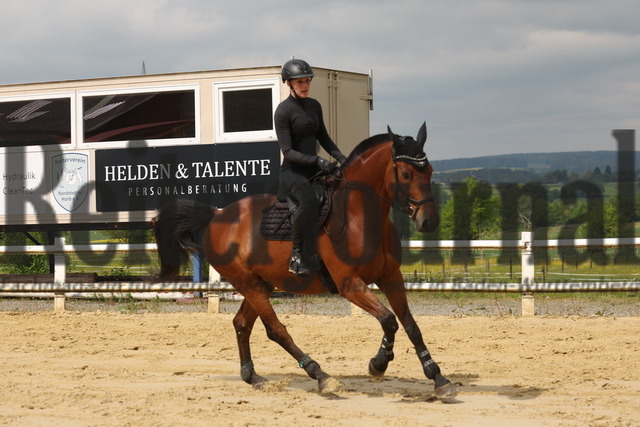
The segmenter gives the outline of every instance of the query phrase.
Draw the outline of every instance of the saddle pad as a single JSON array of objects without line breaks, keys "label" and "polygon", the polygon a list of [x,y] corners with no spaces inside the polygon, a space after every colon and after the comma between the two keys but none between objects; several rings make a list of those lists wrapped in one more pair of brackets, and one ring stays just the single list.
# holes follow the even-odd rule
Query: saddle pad
[{"label": "saddle pad", "polygon": [[[286,202],[276,201],[270,206],[263,210],[263,215],[261,220],[260,229],[263,237],[267,240],[290,241],[292,236],[291,212]],[[322,226],[329,212],[331,203],[331,198],[326,194],[323,198],[319,213],[318,226]]]}]

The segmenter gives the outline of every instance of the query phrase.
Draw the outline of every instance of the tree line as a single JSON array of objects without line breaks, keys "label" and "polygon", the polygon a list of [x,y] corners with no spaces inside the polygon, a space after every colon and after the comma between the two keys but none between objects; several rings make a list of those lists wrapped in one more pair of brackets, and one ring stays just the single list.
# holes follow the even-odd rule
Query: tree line
[{"label": "tree line", "polygon": [[[520,231],[536,231],[537,238],[546,239],[550,228],[559,227],[557,238],[587,238],[634,237],[634,223],[640,221],[638,204],[640,197],[635,181],[618,183],[618,193],[606,196],[602,181],[580,179],[570,180],[560,187],[540,182],[530,182],[522,184],[508,183],[490,184],[471,175],[462,181],[446,184],[436,184],[432,186],[440,208],[441,221],[439,229],[432,233],[425,235],[414,231],[402,214],[393,212],[394,221],[403,238],[458,240],[502,239],[518,239]],[[606,176],[610,171],[603,173],[595,176]]]},{"label": "tree line", "polygon": [[493,184],[506,183],[521,183],[538,182],[542,184],[565,184],[572,181],[576,181],[581,179],[589,181],[604,183],[609,182],[615,182],[617,177],[608,164],[603,170],[598,166],[582,174],[576,171],[569,172],[567,169],[557,169],[541,174],[530,170],[510,167],[492,168],[480,168],[461,170],[437,172],[434,175],[434,180],[440,182],[447,183],[460,182],[470,177]]}]

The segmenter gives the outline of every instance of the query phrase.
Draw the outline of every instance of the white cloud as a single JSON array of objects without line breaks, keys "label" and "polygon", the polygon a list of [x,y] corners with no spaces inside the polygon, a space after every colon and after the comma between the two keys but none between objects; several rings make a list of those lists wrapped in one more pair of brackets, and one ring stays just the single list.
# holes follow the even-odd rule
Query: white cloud
[{"label": "white cloud", "polygon": [[638,20],[639,1],[560,0],[554,1],[496,0],[475,1],[355,0],[303,3],[275,0],[268,2],[213,2],[206,0],[105,0],[98,2],[71,0],[26,0],[4,4],[0,18],[0,34],[2,38],[0,84],[139,74],[144,59],[149,73],[173,72],[280,64],[292,55],[310,60],[313,65],[362,72],[374,71],[375,110],[372,115],[372,132],[383,131],[389,122],[396,131],[414,134],[422,120],[428,121],[434,158],[522,151],[551,151],[577,149],[607,149],[612,126],[639,128],[640,108],[640,30]]}]

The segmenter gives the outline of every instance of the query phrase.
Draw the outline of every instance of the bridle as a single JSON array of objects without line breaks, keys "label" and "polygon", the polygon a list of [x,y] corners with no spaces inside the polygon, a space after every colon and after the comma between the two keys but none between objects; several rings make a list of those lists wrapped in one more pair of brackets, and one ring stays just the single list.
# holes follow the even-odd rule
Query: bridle
[{"label": "bridle", "polygon": [[403,209],[408,215],[412,221],[414,221],[422,205],[435,201],[434,196],[429,196],[421,200],[417,200],[411,197],[400,183],[397,163],[402,162],[407,163],[417,170],[422,172],[428,167],[429,163],[426,154],[424,154],[418,157],[413,157],[406,155],[397,155],[394,148],[392,155],[395,182],[401,197],[404,196],[404,205],[396,199],[394,201],[400,204]]},{"label": "bridle", "polygon": [[[397,199],[399,198],[390,199],[374,192],[374,194],[377,198],[389,202],[394,208],[404,212],[414,221],[422,205],[436,200],[433,195],[420,200],[412,198],[400,184],[397,162],[402,162],[407,163],[419,171],[424,171],[429,164],[426,154],[423,154],[419,157],[413,157],[406,155],[401,155],[395,154],[395,148],[392,152],[392,157],[394,172],[394,181],[399,194],[404,203]],[[339,176],[334,176],[333,178],[344,183],[353,185],[355,184]]]},{"label": "bridle", "polygon": [[[421,200],[417,200],[413,198],[404,190],[403,186],[399,185],[398,162],[406,162],[419,171],[424,171],[429,164],[426,153],[419,157],[413,157],[406,155],[397,155],[394,148],[392,152],[392,157],[394,172],[394,180],[401,196],[404,196],[404,204],[396,198],[390,199],[375,192],[370,192],[376,197],[389,203],[393,208],[406,213],[412,221],[414,221],[422,205],[430,202],[434,202],[435,198],[431,195]],[[354,187],[359,187],[356,183],[345,179],[343,174],[333,175],[334,180],[343,182],[345,184]],[[343,228],[337,233],[339,234],[343,231],[347,221],[345,216],[343,223]],[[324,232],[331,234],[326,227]]]}]

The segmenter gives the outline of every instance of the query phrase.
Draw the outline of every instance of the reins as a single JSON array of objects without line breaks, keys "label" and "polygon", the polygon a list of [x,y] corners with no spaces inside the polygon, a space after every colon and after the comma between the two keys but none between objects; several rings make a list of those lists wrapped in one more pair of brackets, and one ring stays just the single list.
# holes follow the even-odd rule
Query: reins
[{"label": "reins", "polygon": [[[410,164],[420,170],[425,168],[429,164],[425,154],[422,158],[415,158],[407,156],[398,156],[392,154],[394,173],[394,180],[399,190],[400,195],[408,202],[406,206],[397,206],[401,203],[396,199],[391,199],[381,195],[372,190],[372,192],[376,197],[390,204],[395,209],[402,212],[403,210],[413,221],[421,205],[426,203],[435,201],[434,196],[429,196],[421,200],[417,200],[409,196],[409,195],[399,183],[399,179],[397,163],[399,161],[403,161]],[[340,177],[334,176],[334,179],[354,186],[356,185],[352,182]]]},{"label": "reins", "polygon": [[[350,181],[345,178],[342,169],[337,169],[338,173],[332,173],[328,174],[321,170],[316,173],[306,180],[311,183],[316,179],[322,176],[329,176],[336,181],[342,182],[344,187],[362,191],[367,191],[378,199],[387,203],[394,209],[400,212],[407,214],[412,221],[415,219],[422,205],[435,201],[434,195],[429,196],[421,200],[417,200],[411,197],[400,183],[397,162],[404,162],[409,164],[418,170],[424,170],[429,164],[426,153],[419,157],[414,157],[406,155],[397,155],[394,148],[392,155],[394,174],[393,178],[396,185],[398,198],[389,198],[379,194],[369,186],[364,186],[366,189],[359,187],[363,187],[356,182]],[[347,212],[346,207],[342,211],[344,218],[342,227],[337,234],[341,234],[346,227],[347,220],[346,219]],[[330,234],[325,224],[324,229],[326,234]],[[402,201],[406,202],[403,205]]]},{"label": "reins", "polygon": [[[423,169],[429,164],[425,154],[422,158],[415,158],[407,156],[397,156],[393,152],[392,157],[394,172],[394,181],[399,189],[398,192],[404,199],[407,203],[404,207],[399,200],[389,198],[377,193],[368,186],[365,186],[367,190],[377,198],[388,203],[394,209],[400,212],[406,213],[412,221],[415,219],[421,206],[427,203],[436,201],[434,196],[429,196],[421,200],[417,200],[411,197],[399,183],[397,161],[405,161],[418,169]],[[333,175],[334,180],[343,182],[345,186],[348,186],[357,190],[366,191],[360,188],[356,183],[339,176]],[[346,226],[346,207],[343,211],[344,219],[342,228],[337,234],[342,233]],[[330,234],[325,225],[325,233]]]}]

